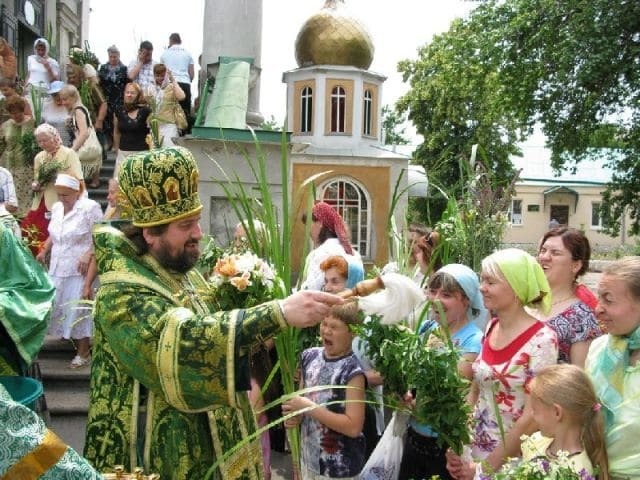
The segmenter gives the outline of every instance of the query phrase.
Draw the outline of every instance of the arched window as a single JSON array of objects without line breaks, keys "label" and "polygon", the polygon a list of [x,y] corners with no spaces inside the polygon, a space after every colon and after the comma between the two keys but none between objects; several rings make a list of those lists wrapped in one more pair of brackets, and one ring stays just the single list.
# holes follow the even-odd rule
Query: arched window
[{"label": "arched window", "polygon": [[363,135],[368,136],[372,136],[373,110],[373,98],[371,90],[366,89],[364,93],[363,116]]},{"label": "arched window", "polygon": [[357,250],[363,258],[371,256],[370,247],[370,207],[371,203],[368,195],[364,188],[350,179],[344,178],[340,178],[332,180],[320,188],[320,198],[325,202],[333,206],[340,213],[346,224],[349,232],[352,246]]},{"label": "arched window", "polygon": [[346,96],[346,93],[344,88],[340,86],[336,86],[332,89],[331,96],[331,127],[330,131],[333,133],[345,133]]},{"label": "arched window", "polygon": [[313,89],[307,86],[302,89],[300,99],[301,103],[300,110],[300,133],[312,133],[313,103]]}]

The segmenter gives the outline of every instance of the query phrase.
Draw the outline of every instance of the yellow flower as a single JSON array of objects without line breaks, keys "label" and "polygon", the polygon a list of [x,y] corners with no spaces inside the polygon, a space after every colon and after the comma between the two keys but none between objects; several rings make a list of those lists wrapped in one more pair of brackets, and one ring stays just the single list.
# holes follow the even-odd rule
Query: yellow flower
[{"label": "yellow flower", "polygon": [[219,260],[216,264],[214,271],[219,275],[227,277],[232,277],[239,273],[236,268],[235,261],[234,257],[226,257]]},{"label": "yellow flower", "polygon": [[230,283],[240,291],[244,291],[247,287],[251,285],[250,276],[250,272],[245,272],[239,277],[234,277],[230,279]]}]

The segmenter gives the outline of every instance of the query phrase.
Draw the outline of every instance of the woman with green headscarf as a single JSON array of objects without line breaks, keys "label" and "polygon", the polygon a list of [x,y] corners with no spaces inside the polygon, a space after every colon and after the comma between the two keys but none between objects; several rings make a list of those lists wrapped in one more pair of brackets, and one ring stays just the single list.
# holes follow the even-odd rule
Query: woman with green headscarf
[{"label": "woman with green headscarf", "polygon": [[551,302],[549,285],[542,269],[534,257],[519,249],[506,249],[494,253],[483,260],[480,289],[485,307],[491,312],[491,319],[487,326],[480,354],[473,364],[473,383],[469,399],[473,409],[473,430],[471,434],[471,461],[449,452],[447,456],[447,468],[455,479],[473,479],[477,469],[482,468],[485,472],[497,471],[508,457],[520,456],[520,435],[533,433],[536,428],[528,405],[529,401],[528,385],[537,370],[544,366],[556,363],[558,354],[557,338],[554,331],[528,313],[524,307],[537,308],[544,313],[549,311]]}]

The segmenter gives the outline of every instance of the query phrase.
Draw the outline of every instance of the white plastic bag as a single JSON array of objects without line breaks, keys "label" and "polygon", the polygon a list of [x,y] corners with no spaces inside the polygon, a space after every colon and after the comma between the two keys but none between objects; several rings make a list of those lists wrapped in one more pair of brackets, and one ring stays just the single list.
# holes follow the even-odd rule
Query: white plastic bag
[{"label": "white plastic bag", "polygon": [[407,413],[401,412],[395,412],[392,417],[377,445],[358,477],[361,480],[397,480],[403,453],[404,441],[409,417]]}]

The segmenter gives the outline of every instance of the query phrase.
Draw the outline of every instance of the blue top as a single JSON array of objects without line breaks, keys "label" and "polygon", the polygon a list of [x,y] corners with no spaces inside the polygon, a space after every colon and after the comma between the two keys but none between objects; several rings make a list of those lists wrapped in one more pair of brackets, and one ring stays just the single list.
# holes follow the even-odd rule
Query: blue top
[{"label": "blue top", "polygon": [[[452,335],[452,342],[458,351],[459,355],[470,354],[477,354],[480,352],[483,333],[473,322],[468,322],[466,325]],[[423,436],[430,437],[436,437],[437,433],[431,429],[429,425],[416,423],[418,422],[412,417],[409,423],[412,429]],[[419,334],[427,334],[435,329],[438,325],[437,321],[431,320],[423,323],[420,328]]]}]

